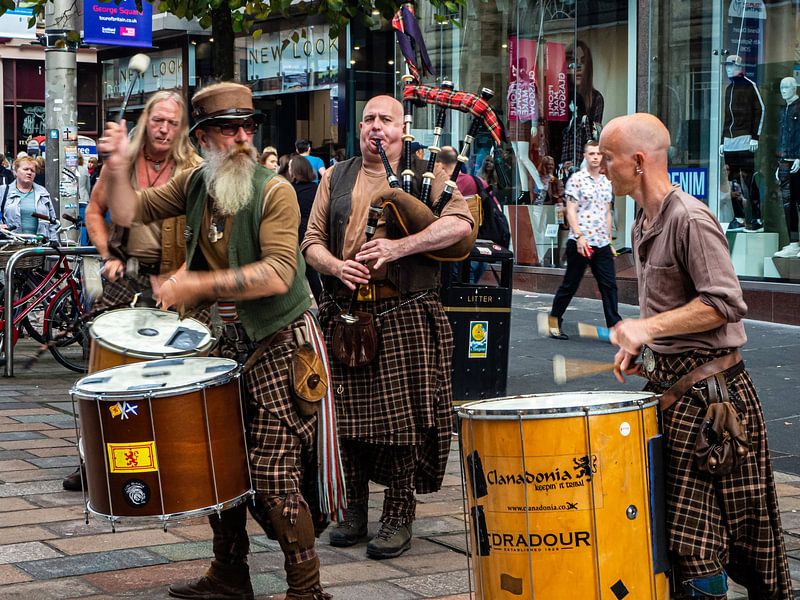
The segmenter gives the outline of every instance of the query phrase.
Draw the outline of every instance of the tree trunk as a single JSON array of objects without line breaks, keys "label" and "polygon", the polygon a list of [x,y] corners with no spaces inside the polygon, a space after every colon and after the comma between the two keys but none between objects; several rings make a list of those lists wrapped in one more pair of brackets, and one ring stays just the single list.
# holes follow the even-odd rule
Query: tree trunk
[{"label": "tree trunk", "polygon": [[234,35],[232,24],[231,11],[226,1],[220,7],[211,11],[212,19],[212,36],[214,41],[211,47],[213,76],[220,81],[232,81],[234,77]]}]

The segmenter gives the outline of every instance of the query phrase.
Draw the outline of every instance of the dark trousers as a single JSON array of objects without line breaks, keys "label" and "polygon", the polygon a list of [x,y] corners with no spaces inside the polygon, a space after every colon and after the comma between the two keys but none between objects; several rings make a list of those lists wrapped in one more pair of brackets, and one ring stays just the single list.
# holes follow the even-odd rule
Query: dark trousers
[{"label": "dark trousers", "polygon": [[735,181],[740,185],[742,192],[742,199],[738,201],[732,201],[732,206],[736,219],[745,220],[744,201],[749,202],[751,211],[751,220],[761,220],[760,192],[754,178],[754,154],[748,151],[724,152],[725,163],[729,168],[728,178],[730,182]]},{"label": "dark trousers", "polygon": [[780,193],[786,220],[786,224],[791,242],[796,242],[800,241],[800,236],[798,233],[798,210],[800,207],[800,172],[791,174],[790,169],[792,165],[792,161],[781,161],[779,164],[778,176]]},{"label": "dark trousers", "polygon": [[569,239],[566,246],[567,268],[563,281],[554,298],[551,315],[557,317],[560,323],[569,304],[577,291],[587,266],[589,266],[593,275],[597,282],[601,295],[606,324],[609,328],[622,320],[618,312],[618,301],[614,259],[610,244],[600,248],[592,247],[593,253],[590,260],[578,253],[576,240]]}]

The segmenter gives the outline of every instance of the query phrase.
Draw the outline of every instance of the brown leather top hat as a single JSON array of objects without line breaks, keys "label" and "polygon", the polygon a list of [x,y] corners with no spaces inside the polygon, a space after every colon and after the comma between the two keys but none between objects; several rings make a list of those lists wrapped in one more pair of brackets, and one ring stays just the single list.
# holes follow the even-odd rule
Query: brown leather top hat
[{"label": "brown leather top hat", "polygon": [[194,121],[191,131],[205,123],[216,121],[251,118],[260,124],[264,119],[264,115],[255,111],[251,89],[244,85],[231,82],[223,82],[210,85],[198,91],[192,98],[192,117]]}]

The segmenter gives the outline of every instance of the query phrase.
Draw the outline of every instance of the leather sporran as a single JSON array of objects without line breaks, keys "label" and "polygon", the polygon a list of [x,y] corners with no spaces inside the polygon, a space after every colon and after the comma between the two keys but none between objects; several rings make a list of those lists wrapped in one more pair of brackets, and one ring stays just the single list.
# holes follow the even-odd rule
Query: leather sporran
[{"label": "leather sporran", "polygon": [[746,429],[746,423],[730,402],[712,402],[708,408],[697,437],[694,451],[696,464],[700,471],[718,477],[725,476],[737,468],[749,452],[749,444]]},{"label": "leather sporran", "polygon": [[296,406],[299,413],[304,416],[309,416],[315,414],[319,408],[319,404],[326,394],[328,387],[328,378],[324,363],[310,344],[304,343],[296,348],[292,360],[292,367],[291,371],[292,383]]},{"label": "leather sporran", "polygon": [[[362,311],[353,311],[351,315],[340,314],[334,318],[334,327],[331,348],[334,358],[341,363],[349,367],[359,367],[367,365],[373,361],[377,353],[377,334],[373,315]],[[353,317],[353,321],[344,317]]]}]

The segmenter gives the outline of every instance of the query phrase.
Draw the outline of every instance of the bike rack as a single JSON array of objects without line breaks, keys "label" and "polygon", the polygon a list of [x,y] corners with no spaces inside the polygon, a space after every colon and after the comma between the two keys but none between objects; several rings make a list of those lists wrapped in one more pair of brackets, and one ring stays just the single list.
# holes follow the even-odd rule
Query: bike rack
[{"label": "bike rack", "polygon": [[99,254],[94,246],[79,246],[56,249],[48,247],[34,247],[22,249],[11,256],[6,266],[5,276],[4,305],[7,308],[4,313],[4,329],[5,335],[3,340],[6,360],[4,370],[4,377],[14,377],[13,360],[13,320],[14,316],[13,305],[13,285],[14,281],[12,276],[16,263],[21,259],[31,255],[52,256],[65,255],[69,256],[86,255],[94,255]]}]

